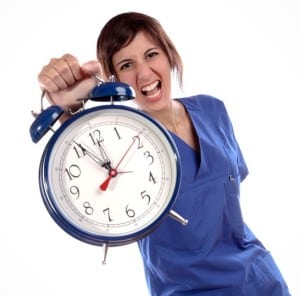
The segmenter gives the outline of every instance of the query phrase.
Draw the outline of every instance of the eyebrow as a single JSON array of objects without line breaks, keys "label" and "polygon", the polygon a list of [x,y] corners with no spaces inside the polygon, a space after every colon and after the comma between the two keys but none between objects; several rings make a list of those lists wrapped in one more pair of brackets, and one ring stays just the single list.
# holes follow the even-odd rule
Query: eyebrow
[{"label": "eyebrow", "polygon": [[[152,47],[145,51],[144,55],[146,55],[150,52],[154,50],[161,50],[161,48],[157,47]],[[123,64],[131,61],[132,60],[127,58],[125,59],[124,59],[120,61],[116,64],[116,66],[120,66],[118,65]]]}]

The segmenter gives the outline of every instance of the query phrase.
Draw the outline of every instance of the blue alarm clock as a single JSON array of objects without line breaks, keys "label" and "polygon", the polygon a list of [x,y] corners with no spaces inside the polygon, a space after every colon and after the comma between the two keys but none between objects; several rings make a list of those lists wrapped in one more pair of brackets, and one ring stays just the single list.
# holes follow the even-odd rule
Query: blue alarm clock
[{"label": "blue alarm clock", "polygon": [[160,123],[141,111],[124,105],[114,104],[116,101],[132,99],[134,95],[134,91],[129,85],[118,82],[102,82],[92,90],[90,99],[96,101],[109,101],[110,104],[97,106],[80,111],[67,120],[55,132],[52,127],[65,111],[58,106],[51,106],[39,113],[31,126],[30,131],[32,141],[36,143],[51,129],[54,133],[46,145],[41,158],[39,172],[39,185],[42,198],[49,213],[54,220],[64,231],[83,242],[95,245],[104,246],[105,252],[104,263],[106,259],[107,247],[112,246],[118,246],[130,243],[142,238],[150,233],[169,215],[183,224],[188,224],[186,220],[172,210],[180,186],[181,172],[179,155],[172,139],[168,132]]}]

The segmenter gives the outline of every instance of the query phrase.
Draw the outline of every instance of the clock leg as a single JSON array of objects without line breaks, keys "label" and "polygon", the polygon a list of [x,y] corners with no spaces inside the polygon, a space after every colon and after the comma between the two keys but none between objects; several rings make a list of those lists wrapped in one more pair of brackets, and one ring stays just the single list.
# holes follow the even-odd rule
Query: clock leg
[{"label": "clock leg", "polygon": [[109,244],[105,243],[103,245],[103,251],[104,251],[102,264],[105,265],[106,263],[107,256],[108,250],[108,245]]},{"label": "clock leg", "polygon": [[185,226],[188,224],[188,220],[183,218],[183,217],[173,210],[170,210],[169,215],[172,218],[178,222]]}]

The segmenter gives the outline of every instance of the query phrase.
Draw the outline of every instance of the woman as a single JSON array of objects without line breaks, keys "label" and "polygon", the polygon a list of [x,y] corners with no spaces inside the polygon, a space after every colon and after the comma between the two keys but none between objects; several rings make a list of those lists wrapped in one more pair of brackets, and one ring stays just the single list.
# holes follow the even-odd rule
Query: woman
[{"label": "woman", "polygon": [[43,68],[38,77],[40,83],[47,92],[49,100],[53,103],[74,111],[79,107],[76,103],[76,98],[85,97],[96,84],[93,74],[100,74],[102,65],[105,76],[114,75],[117,80],[127,83],[134,88],[138,107],[159,121],[168,129],[174,140],[179,151],[183,170],[180,190],[174,210],[179,212],[190,221],[186,228],[171,219],[166,219],[152,234],[138,242],[144,263],[146,279],[151,295],[228,295],[273,296],[290,295],[284,280],[272,257],[243,221],[239,201],[239,187],[241,182],[249,173],[234,135],[230,120],[223,103],[218,99],[204,95],[178,99],[173,99],[171,92],[171,73],[176,72],[180,85],[182,81],[182,62],[177,50],[157,20],[143,14],[131,12],[115,16],[103,28],[97,41],[97,53],[99,62],[93,61],[80,65],[74,56],[67,54],[58,59],[53,59]]}]

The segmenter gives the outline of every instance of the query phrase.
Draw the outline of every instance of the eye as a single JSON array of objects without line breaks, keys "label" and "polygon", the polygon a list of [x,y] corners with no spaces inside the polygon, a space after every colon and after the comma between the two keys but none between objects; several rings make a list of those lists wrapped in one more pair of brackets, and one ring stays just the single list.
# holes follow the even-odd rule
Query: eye
[{"label": "eye", "polygon": [[125,62],[127,63],[123,63],[120,67],[120,71],[123,71],[130,68],[132,65],[132,63],[130,62]]},{"label": "eye", "polygon": [[146,59],[152,59],[159,54],[159,53],[160,52],[153,51],[149,52],[146,56]]}]

